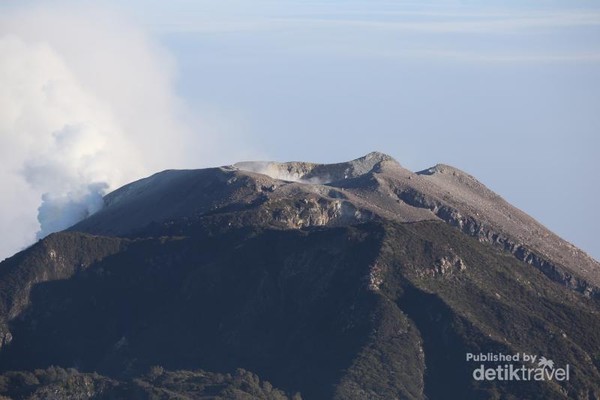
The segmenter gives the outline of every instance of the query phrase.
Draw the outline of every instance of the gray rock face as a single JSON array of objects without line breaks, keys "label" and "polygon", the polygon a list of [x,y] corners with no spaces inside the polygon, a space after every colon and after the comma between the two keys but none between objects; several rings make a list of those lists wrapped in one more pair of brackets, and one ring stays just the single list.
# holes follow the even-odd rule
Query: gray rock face
[{"label": "gray rock face", "polygon": [[344,180],[361,176],[370,172],[383,162],[388,161],[396,162],[392,157],[382,153],[376,152],[371,152],[365,156],[351,161],[333,164],[319,164],[303,162],[289,162],[285,163],[271,162],[241,162],[234,164],[234,167],[243,171],[259,173],[275,179],[313,184],[326,184]]},{"label": "gray rock face", "polygon": [[168,170],[125,186],[107,195],[105,208],[70,229],[100,235],[134,236],[151,223],[164,225],[191,218],[219,221],[219,225],[237,227],[252,224],[281,229],[296,229],[320,226],[346,226],[374,219],[408,222],[442,220],[482,242],[489,243],[534,266],[550,278],[586,295],[598,296],[600,284],[600,264],[585,253],[548,230],[541,224],[504,200],[470,175],[450,166],[440,164],[416,173],[406,169],[388,155],[374,152],[355,160],[334,164],[258,162],[243,162],[224,167],[198,170]]}]

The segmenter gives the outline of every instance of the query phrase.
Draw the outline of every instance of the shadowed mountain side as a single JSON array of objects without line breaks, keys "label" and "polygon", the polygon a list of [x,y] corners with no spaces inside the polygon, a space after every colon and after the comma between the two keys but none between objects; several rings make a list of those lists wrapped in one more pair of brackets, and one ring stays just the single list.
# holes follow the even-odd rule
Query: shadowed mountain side
[{"label": "shadowed mountain side", "polygon": [[219,374],[200,370],[188,371],[167,371],[158,366],[151,368],[149,372],[135,379],[125,380],[116,380],[94,373],[81,373],[73,369],[66,369],[52,366],[46,369],[29,372],[18,371],[7,373],[0,377],[0,398],[36,400],[78,400],[82,399],[107,400],[125,399],[129,400],[184,399],[215,400],[223,399],[240,400],[302,400],[300,394],[288,395],[250,372],[240,369],[231,374]]},{"label": "shadowed mountain side", "polygon": [[[121,251],[99,260],[68,279],[41,282],[32,287],[29,306],[8,324],[14,340],[0,352],[1,370],[46,368],[52,365],[102,373],[118,380],[138,376],[156,364],[170,370],[199,369],[225,373],[244,367],[288,393],[301,392],[304,398],[387,399],[393,396],[414,399],[510,397],[540,399],[586,398],[589,393],[600,394],[600,325],[598,302],[549,281],[541,272],[491,246],[477,241],[442,222],[403,223],[366,223],[359,226],[286,231],[251,228],[233,229],[225,233],[127,241]],[[571,381],[559,384],[543,382],[476,382],[470,378],[473,365],[465,362],[465,352],[491,352],[511,354],[524,351],[537,353],[570,365],[577,372]],[[52,237],[57,255],[67,254],[78,233],[60,233]],[[84,236],[102,247],[107,239]],[[42,272],[47,264],[41,257],[39,267]],[[72,265],[68,257],[63,257],[65,265]]]},{"label": "shadowed mountain side", "polygon": [[[28,369],[53,365],[70,366],[115,376],[133,376],[145,371],[152,365],[161,365],[170,369],[191,369],[201,367],[216,371],[230,371],[241,368],[268,373],[274,383],[283,381],[285,388],[302,388],[311,398],[331,395],[332,386],[365,340],[371,324],[367,314],[372,298],[368,295],[361,295],[362,279],[378,249],[376,235],[368,235],[360,229],[346,229],[308,234],[298,232],[241,232],[224,236],[172,239],[148,239],[131,243],[126,251],[103,260],[69,280],[51,281],[36,285],[31,291],[31,306],[10,324],[13,340],[0,355],[2,369]],[[348,315],[348,307],[353,307],[353,315]]]}]

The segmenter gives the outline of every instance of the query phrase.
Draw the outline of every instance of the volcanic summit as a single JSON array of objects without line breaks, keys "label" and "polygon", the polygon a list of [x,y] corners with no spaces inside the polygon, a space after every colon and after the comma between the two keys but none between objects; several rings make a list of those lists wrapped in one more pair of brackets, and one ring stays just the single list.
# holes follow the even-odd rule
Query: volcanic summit
[{"label": "volcanic summit", "polygon": [[[375,151],[355,160],[334,164],[299,162],[242,162],[229,166],[196,170],[167,170],[122,187],[104,197],[104,208],[65,231],[51,235],[0,264],[0,395],[31,399],[53,398],[378,399],[455,399],[522,398],[535,399],[600,398],[600,264],[489,189],[471,175],[442,163],[417,173],[404,168],[390,156]],[[552,366],[570,365],[570,380],[477,380],[473,372],[480,364],[467,361],[466,354],[535,354],[553,362]]]}]

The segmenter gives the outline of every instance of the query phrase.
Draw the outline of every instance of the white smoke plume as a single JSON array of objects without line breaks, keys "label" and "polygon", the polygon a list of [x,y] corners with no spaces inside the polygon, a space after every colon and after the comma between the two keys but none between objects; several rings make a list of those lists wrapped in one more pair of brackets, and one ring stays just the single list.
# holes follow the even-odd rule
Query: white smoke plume
[{"label": "white smoke plume", "polygon": [[0,260],[49,233],[67,228],[102,207],[102,195],[123,184],[161,169],[189,167],[194,149],[190,131],[181,121],[182,109],[173,90],[173,64],[165,52],[152,44],[144,32],[111,12],[55,6],[51,9],[36,6],[10,11],[0,16],[0,182],[3,188],[0,198]]},{"label": "white smoke plume", "polygon": [[234,166],[240,170],[266,175],[274,179],[300,183],[320,185],[329,183],[334,179],[327,174],[320,176],[305,177],[313,170],[310,167],[300,168],[298,166],[294,167],[291,163],[284,163],[265,161],[245,161],[234,164]]}]

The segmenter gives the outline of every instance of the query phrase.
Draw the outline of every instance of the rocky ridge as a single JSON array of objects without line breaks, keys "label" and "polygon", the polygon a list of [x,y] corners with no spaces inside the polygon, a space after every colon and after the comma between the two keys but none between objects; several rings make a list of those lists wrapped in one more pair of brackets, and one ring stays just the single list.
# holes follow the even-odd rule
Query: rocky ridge
[{"label": "rocky ridge", "polygon": [[374,152],[355,160],[336,164],[256,162],[241,162],[232,166],[194,171],[165,171],[125,186],[106,196],[106,208],[71,229],[96,234],[133,235],[146,227],[149,219],[155,224],[175,223],[182,218],[217,219],[228,226],[252,223],[283,229],[293,229],[320,226],[343,226],[375,219],[409,222],[441,220],[480,240],[493,245],[536,267],[550,278],[572,289],[592,297],[600,294],[600,263],[550,231],[541,224],[504,200],[470,175],[450,166],[440,164],[428,169],[415,173],[404,168],[391,157],[382,153]]}]

